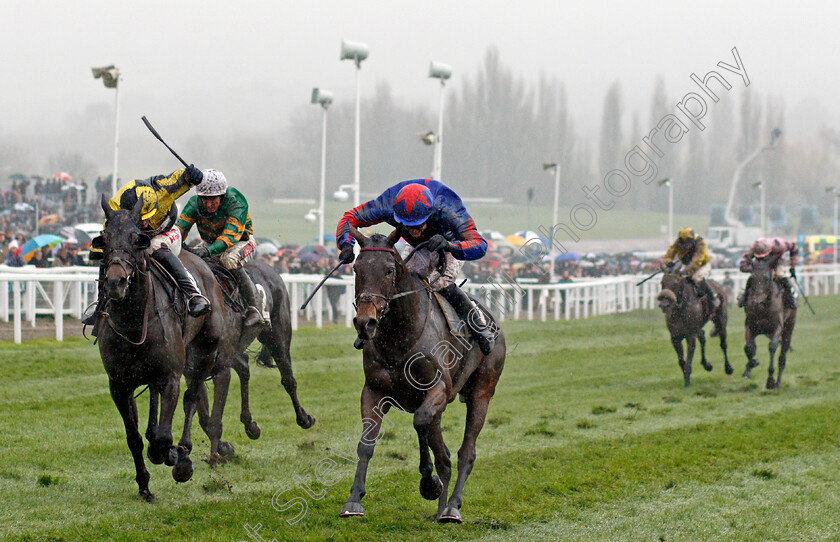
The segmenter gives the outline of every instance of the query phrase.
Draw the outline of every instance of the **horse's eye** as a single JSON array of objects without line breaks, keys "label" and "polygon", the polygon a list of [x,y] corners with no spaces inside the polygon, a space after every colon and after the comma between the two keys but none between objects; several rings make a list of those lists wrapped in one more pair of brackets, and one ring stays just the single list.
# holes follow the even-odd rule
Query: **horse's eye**
[{"label": "horse's eye", "polygon": [[392,275],[394,272],[394,268],[390,268],[390,267],[386,269],[386,275]]}]

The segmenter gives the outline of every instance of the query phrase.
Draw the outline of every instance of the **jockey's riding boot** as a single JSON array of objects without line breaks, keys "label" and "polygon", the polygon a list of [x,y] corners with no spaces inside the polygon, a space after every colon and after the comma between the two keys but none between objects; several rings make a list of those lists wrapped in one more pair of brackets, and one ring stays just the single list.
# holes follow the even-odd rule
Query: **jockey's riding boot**
[{"label": "jockey's riding boot", "polygon": [[708,301],[710,312],[714,312],[720,305],[720,301],[705,279],[703,279],[695,283],[697,293],[701,300],[708,297]]},{"label": "jockey's riding boot", "polygon": [[751,277],[747,280],[744,291],[739,295],[738,300],[738,307],[742,308],[745,306],[751,284]]},{"label": "jockey's riding boot", "polygon": [[105,267],[100,265],[99,274],[99,278],[97,282],[98,287],[97,292],[97,299],[93,311],[87,312],[87,310],[80,322],[84,325],[95,325],[99,315],[104,308],[106,301],[106,297],[104,293]]},{"label": "jockey's riding boot", "polygon": [[208,299],[202,295],[194,278],[191,274],[184,266],[180,259],[166,247],[155,250],[151,256],[164,267],[167,272],[174,277],[181,292],[188,298],[188,312],[190,316],[197,317],[202,315],[209,311],[211,307]]},{"label": "jockey's riding boot", "polygon": [[245,318],[243,325],[247,327],[258,325],[263,325],[267,323],[263,318],[262,313],[258,308],[257,295],[258,295],[256,287],[248,274],[243,267],[239,267],[230,271],[236,279],[245,302],[248,306],[246,311]]},{"label": "jockey's riding boot", "polygon": [[797,300],[791,279],[784,279],[784,306],[794,309],[798,308],[798,300]]},{"label": "jockey's riding boot", "polygon": [[[438,292],[452,305],[461,320],[466,322],[474,338],[477,342],[483,354],[487,355],[493,350],[495,343],[495,338],[490,326],[484,322],[485,319],[483,314],[479,308],[475,306],[467,294],[453,283],[442,289]],[[476,315],[471,317],[472,310],[478,311]]]}]

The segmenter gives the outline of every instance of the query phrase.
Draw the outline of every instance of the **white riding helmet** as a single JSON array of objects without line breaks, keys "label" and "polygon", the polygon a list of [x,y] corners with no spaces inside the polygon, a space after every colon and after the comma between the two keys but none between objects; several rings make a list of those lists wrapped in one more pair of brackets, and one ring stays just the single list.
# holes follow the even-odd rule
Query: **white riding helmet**
[{"label": "white riding helmet", "polygon": [[196,193],[199,196],[216,196],[225,195],[228,185],[225,175],[222,172],[215,169],[207,169],[202,171],[203,175],[202,181],[195,187]]}]

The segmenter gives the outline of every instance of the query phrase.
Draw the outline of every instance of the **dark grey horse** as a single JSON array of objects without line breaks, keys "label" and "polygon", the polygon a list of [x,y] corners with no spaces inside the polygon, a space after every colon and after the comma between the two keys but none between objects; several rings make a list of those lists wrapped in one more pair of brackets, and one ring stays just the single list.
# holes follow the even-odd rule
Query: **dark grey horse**
[{"label": "dark grey horse", "polygon": [[[760,335],[768,335],[770,356],[766,386],[767,390],[779,388],[786,363],[786,354],[790,348],[793,330],[795,325],[797,309],[793,307],[785,307],[782,288],[773,277],[772,267],[774,262],[767,258],[760,259],[754,258],[752,262],[752,272],[748,294],[744,307],[746,315],[745,330],[745,345],[744,350],[748,360],[743,376],[747,378],[752,378],[752,369],[760,365],[755,358],[756,350],[756,337]],[[778,361],[778,380],[774,379],[774,356],[781,342],[781,349]]]},{"label": "dark grey horse", "polygon": [[[241,398],[240,419],[249,438],[258,439],[261,433],[259,425],[253,420],[249,404],[249,385],[250,375],[249,358],[246,350],[255,338],[263,345],[257,359],[260,364],[267,367],[277,366],[281,374],[281,383],[291,399],[298,425],[305,429],[312,427],[316,420],[303,409],[297,395],[297,383],[293,375],[290,348],[292,334],[290,304],[288,293],[281,276],[267,264],[258,261],[247,264],[246,269],[255,284],[265,292],[266,298],[265,310],[270,316],[271,327],[243,327],[244,311],[235,309],[227,304],[213,305],[214,310],[222,314],[225,332],[219,345],[219,353],[213,370],[214,394],[212,414],[209,409],[206,387],[202,386],[200,393],[199,420],[211,443],[210,463],[214,463],[221,458],[231,456],[234,451],[231,444],[222,440],[222,420],[230,382],[230,369],[235,370],[240,380]],[[212,266],[218,278],[223,281],[229,279],[221,267],[213,262]]]},{"label": "dark grey horse", "polygon": [[[676,273],[664,273],[661,283],[661,291],[657,298],[660,309],[664,312],[673,347],[678,356],[678,365],[683,372],[685,388],[690,385],[691,365],[695,349],[695,341],[699,341],[701,348],[701,363],[705,370],[711,371],[714,366],[706,360],[705,349],[705,334],[703,327],[710,319],[714,324],[715,332],[719,335],[721,348],[724,354],[726,374],[732,374],[733,370],[727,355],[726,329],[728,314],[728,305],[725,291],[719,284],[711,280],[706,281],[720,299],[720,305],[712,314],[703,299],[698,298],[695,289],[688,279]],[[684,356],[682,341],[685,340],[688,354]]]},{"label": "dark grey horse", "polygon": [[[351,227],[351,233],[362,248],[355,264],[357,308],[354,324],[360,338],[364,339],[363,363],[365,382],[361,396],[361,410],[363,433],[357,448],[358,460],[356,473],[349,497],[341,511],[341,517],[365,515],[361,500],[366,493],[365,486],[367,468],[380,434],[382,422],[391,407],[414,413],[413,422],[418,437],[420,452],[420,493],[426,500],[438,499],[437,520],[441,522],[461,522],[462,491],[474,464],[476,439],[484,424],[487,408],[503,369],[506,352],[504,336],[499,328],[494,350],[485,356],[471,339],[453,335],[445,317],[421,279],[407,271],[393,245],[396,238],[376,234],[368,238]],[[441,414],[459,393],[468,408],[463,441],[458,453],[458,475],[452,494],[447,500],[451,471],[450,452],[444,442],[441,430]],[[469,333],[464,322],[461,331]],[[430,455],[430,448],[434,455],[434,465]]]},{"label": "dark grey horse", "polygon": [[[221,312],[214,311],[198,318],[182,317],[171,303],[162,311],[157,309],[167,298],[165,287],[151,272],[150,259],[146,253],[151,238],[139,229],[141,200],[130,210],[112,211],[104,194],[101,203],[107,219],[105,228],[94,244],[103,251],[102,265],[105,269],[103,290],[109,301],[96,322],[99,351],[108,376],[111,396],[123,419],[129,448],[134,460],[140,496],[151,502],[154,498],[148,486],[150,476],[143,461],[143,443],[138,428],[138,412],[133,391],[146,384],[150,391],[150,409],[146,437],[149,443],[148,456],[153,463],[174,466],[173,477],[178,482],[188,481],[192,474],[192,463],[183,437],[178,447],[173,446],[171,427],[180,392],[180,379],[188,361],[193,369],[185,397],[186,420],[184,431],[186,436],[197,404],[197,394],[213,365],[223,330]],[[222,302],[221,293],[208,267],[198,258],[190,254],[182,254],[181,259],[213,305]]]}]

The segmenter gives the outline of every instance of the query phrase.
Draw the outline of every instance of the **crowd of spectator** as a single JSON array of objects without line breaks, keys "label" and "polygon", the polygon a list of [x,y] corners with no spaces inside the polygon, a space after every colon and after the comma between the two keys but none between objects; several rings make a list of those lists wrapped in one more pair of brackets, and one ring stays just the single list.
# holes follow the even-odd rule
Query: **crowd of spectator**
[{"label": "crowd of spectator", "polygon": [[[72,265],[88,265],[80,251],[85,248],[83,242],[68,236],[64,242],[43,247],[31,253],[27,263],[22,250],[27,241],[41,234],[59,234],[62,230],[79,223],[99,221],[101,213],[98,194],[94,198],[89,192],[88,183],[83,179],[76,182],[64,173],[47,178],[36,175],[27,176],[15,173],[10,179],[11,183],[0,195],[0,262],[10,266],[62,267]],[[100,178],[96,182],[96,191],[108,191],[110,187],[108,182]]]}]

